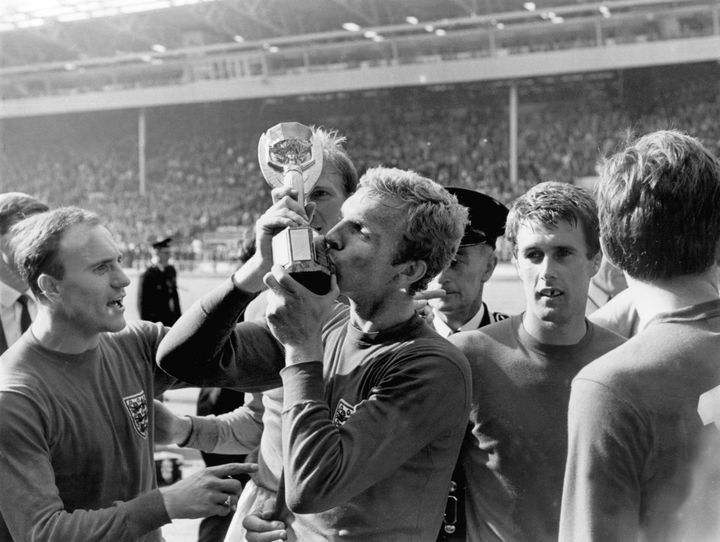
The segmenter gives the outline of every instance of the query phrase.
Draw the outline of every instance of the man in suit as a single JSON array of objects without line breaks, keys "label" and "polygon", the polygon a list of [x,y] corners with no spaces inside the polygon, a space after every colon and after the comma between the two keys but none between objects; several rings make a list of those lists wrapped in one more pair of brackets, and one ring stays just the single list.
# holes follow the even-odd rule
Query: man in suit
[{"label": "man in suit", "polygon": [[170,245],[172,238],[165,238],[152,244],[154,254],[150,266],[141,274],[138,292],[138,308],[141,319],[153,322],[161,322],[167,326],[172,326],[181,314],[175,268],[169,264],[171,253]]},{"label": "man in suit", "polygon": [[48,210],[48,206],[30,195],[18,192],[0,193],[0,354],[16,341],[29,326],[36,311],[35,300],[14,266],[12,255],[9,248],[9,231],[12,226],[24,218]]},{"label": "man in suit", "polygon": [[447,187],[448,191],[456,196],[459,203],[469,209],[469,223],[466,228],[461,244],[451,265],[434,279],[431,288],[442,288],[445,292],[442,296],[428,301],[434,312],[433,325],[442,336],[447,337],[456,332],[474,329],[508,318],[504,314],[490,311],[482,299],[485,284],[491,277],[498,261],[495,251],[496,239],[503,235],[508,209],[501,203],[488,195],[465,188]]},{"label": "man in suit", "polygon": [[[469,209],[469,219],[460,246],[450,266],[436,276],[430,287],[443,289],[444,294],[440,297],[430,299],[428,303],[433,312],[432,324],[437,332],[445,338],[456,332],[475,329],[506,319],[506,314],[490,311],[483,299],[484,284],[491,278],[498,260],[495,251],[497,238],[503,235],[508,211],[507,207],[493,198],[480,192],[464,188],[448,187],[448,191],[455,195],[460,204]],[[453,474],[445,516],[438,540],[465,540],[466,533],[465,516],[465,496],[466,480],[459,463]]]}]

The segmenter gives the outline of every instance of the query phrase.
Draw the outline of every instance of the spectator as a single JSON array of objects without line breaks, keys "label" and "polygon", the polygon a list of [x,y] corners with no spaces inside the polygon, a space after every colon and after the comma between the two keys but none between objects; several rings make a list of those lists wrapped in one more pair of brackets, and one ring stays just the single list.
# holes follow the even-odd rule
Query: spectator
[{"label": "spectator", "polygon": [[15,266],[10,248],[10,228],[22,219],[49,210],[46,205],[33,197],[23,193],[15,192],[0,194],[0,355],[11,345],[27,330],[36,312],[35,300],[26,283],[21,277]]}]

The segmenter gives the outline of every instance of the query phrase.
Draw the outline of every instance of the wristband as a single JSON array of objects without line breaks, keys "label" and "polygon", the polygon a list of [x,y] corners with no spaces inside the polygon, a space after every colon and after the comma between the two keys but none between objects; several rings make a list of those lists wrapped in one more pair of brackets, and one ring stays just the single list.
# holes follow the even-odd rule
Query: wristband
[{"label": "wristband", "polygon": [[190,416],[184,416],[184,417],[189,419],[191,424],[190,426],[190,430],[187,435],[182,441],[177,444],[179,447],[183,447],[187,445],[191,438],[194,430],[194,425],[193,418]]}]

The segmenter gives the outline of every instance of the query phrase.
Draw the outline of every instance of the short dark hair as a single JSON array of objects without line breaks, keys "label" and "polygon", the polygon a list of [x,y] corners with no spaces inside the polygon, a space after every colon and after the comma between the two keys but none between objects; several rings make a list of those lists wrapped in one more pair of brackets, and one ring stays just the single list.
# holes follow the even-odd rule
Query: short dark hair
[{"label": "short dark hair", "polygon": [[34,295],[39,299],[44,297],[38,285],[38,279],[41,274],[45,273],[57,279],[63,279],[65,270],[58,258],[59,245],[63,235],[70,227],[79,224],[98,225],[102,223],[95,213],[76,207],[61,207],[47,212],[34,215],[14,225],[11,229],[11,244],[15,260],[15,264],[22,278],[29,286]]},{"label": "short dark hair", "polygon": [[581,187],[570,184],[552,181],[548,181],[533,186],[524,194],[515,200],[508,215],[505,231],[505,238],[511,243],[513,255],[517,256],[517,236],[520,226],[526,224],[538,224],[548,227],[556,227],[560,221],[565,221],[574,226],[580,226],[583,232],[588,251],[587,255],[588,259],[595,257],[600,251],[598,209],[591,193]]},{"label": "short dark hair", "polygon": [[10,192],[0,194],[0,235],[5,235],[14,224],[25,218],[35,214],[47,211],[49,209],[47,205],[34,197],[24,193],[18,192]]},{"label": "short dark hair", "polygon": [[642,280],[666,279],[703,271],[716,264],[716,251],[720,234],[720,166],[717,159],[697,139],[678,131],[661,130],[643,136],[603,162],[598,189],[598,200],[603,248],[611,261],[632,277]]}]

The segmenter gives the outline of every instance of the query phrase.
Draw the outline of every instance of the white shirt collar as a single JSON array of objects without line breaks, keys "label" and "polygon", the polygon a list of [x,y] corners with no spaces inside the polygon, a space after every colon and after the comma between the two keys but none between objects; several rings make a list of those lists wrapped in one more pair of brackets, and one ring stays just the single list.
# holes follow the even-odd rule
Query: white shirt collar
[{"label": "white shirt collar", "polygon": [[440,312],[433,308],[434,316],[432,323],[436,331],[442,336],[446,338],[455,333],[462,331],[467,331],[479,328],[481,322],[485,314],[485,304],[482,303],[479,310],[475,315],[458,329],[452,329],[440,318],[439,313]]},{"label": "white shirt collar", "polygon": [[34,297],[29,290],[29,289],[23,292],[18,291],[1,281],[0,282],[0,305],[3,307],[9,307],[16,303],[17,300],[22,293],[24,293],[34,301]]}]

